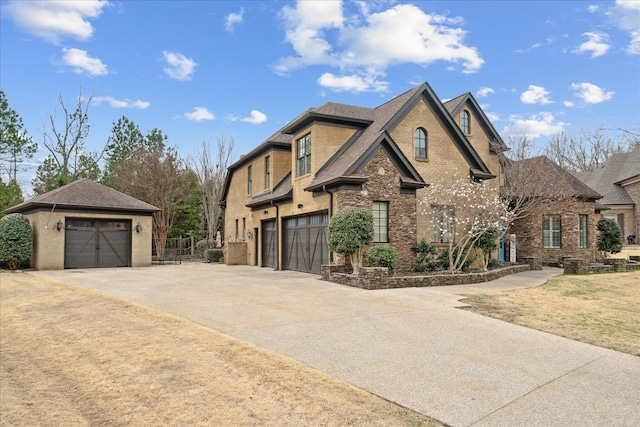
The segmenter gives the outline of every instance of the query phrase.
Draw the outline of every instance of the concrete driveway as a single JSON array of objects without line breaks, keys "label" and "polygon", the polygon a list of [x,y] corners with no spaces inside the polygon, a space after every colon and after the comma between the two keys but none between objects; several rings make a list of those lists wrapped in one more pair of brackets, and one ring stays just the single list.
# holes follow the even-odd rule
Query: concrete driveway
[{"label": "concrete driveway", "polygon": [[456,293],[476,290],[516,288],[540,284],[560,270],[522,273],[480,285],[367,291],[320,281],[317,275],[250,267],[190,263],[142,268],[44,271],[33,274],[92,289],[174,314],[292,358],[404,406],[454,426],[640,426],[640,358],[612,351],[481,316],[455,308],[462,305]]}]

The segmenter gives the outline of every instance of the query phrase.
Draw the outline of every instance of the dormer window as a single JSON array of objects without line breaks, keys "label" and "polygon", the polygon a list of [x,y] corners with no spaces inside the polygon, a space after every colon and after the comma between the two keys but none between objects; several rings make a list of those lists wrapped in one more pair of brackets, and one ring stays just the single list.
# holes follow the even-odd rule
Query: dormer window
[{"label": "dormer window", "polygon": [[464,110],[461,112],[460,119],[460,125],[462,132],[466,135],[470,134],[470,116],[468,111]]},{"label": "dormer window", "polygon": [[427,159],[427,134],[426,130],[422,128],[419,128],[415,130],[414,136],[415,156],[416,159]]},{"label": "dormer window", "polygon": [[297,177],[301,176],[311,173],[311,136],[312,135],[308,134],[301,138],[296,141],[296,165]]}]

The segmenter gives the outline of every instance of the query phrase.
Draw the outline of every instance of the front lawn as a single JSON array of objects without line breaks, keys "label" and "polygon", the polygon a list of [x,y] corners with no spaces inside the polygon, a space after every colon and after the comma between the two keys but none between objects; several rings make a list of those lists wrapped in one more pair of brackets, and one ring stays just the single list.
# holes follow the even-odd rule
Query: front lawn
[{"label": "front lawn", "polygon": [[518,290],[465,294],[466,299],[462,301],[471,305],[465,309],[484,315],[580,341],[634,355],[640,356],[640,272],[587,275],[564,275],[553,278],[546,284],[538,287]]}]

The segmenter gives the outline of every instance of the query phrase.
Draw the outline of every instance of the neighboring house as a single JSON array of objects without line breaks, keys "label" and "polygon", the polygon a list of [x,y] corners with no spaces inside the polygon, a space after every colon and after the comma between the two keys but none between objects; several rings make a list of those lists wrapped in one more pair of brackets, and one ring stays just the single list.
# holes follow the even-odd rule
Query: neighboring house
[{"label": "neighboring house", "polygon": [[543,155],[520,161],[515,161],[505,168],[506,185],[503,191],[504,196],[524,202],[526,215],[514,221],[508,232],[516,235],[517,260],[527,257],[538,257],[545,265],[562,265],[564,258],[577,257],[591,261],[595,260],[597,238],[596,215],[602,207],[595,201],[603,197]]},{"label": "neighboring house", "polygon": [[371,210],[374,216],[374,244],[390,244],[399,251],[399,267],[408,269],[414,257],[409,247],[422,239],[429,241],[437,235],[431,224],[431,214],[442,215],[445,207],[423,206],[429,183],[444,177],[452,182],[463,177],[485,182],[498,193],[503,180],[498,155],[492,151],[505,145],[471,94],[464,94],[443,104],[426,82],[375,108],[329,103],[305,111],[229,168],[223,199],[225,210],[225,236],[228,241],[240,243],[245,264],[318,273],[321,265],[329,262],[330,255],[327,246],[327,229],[330,216],[352,205]]},{"label": "neighboring house", "polygon": [[603,195],[603,198],[598,202],[608,207],[602,216],[616,221],[620,226],[625,244],[626,242],[640,244],[640,146],[631,152],[616,154],[607,159],[603,165],[591,171],[577,173],[576,177],[587,185]]},{"label": "neighboring house", "polygon": [[40,270],[75,268],[150,266],[152,259],[152,214],[160,210],[151,205],[87,179],[80,179],[8,209],[4,213],[21,213],[28,217],[33,233],[33,248],[31,262],[31,267]]}]

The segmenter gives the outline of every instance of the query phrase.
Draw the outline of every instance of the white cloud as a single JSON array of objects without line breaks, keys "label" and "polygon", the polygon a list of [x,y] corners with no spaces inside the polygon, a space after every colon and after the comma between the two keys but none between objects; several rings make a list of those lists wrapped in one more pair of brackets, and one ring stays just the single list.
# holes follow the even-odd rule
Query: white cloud
[{"label": "white cloud", "polygon": [[118,100],[110,96],[97,96],[92,98],[92,104],[99,105],[103,103],[107,103],[113,108],[122,108],[145,109],[150,106],[150,103],[146,101],[138,100],[133,101],[128,99],[122,100]]},{"label": "white cloud", "polygon": [[[461,28],[462,19],[426,13],[416,6],[408,4],[398,5],[380,12],[370,13],[367,7],[361,7],[355,15],[345,17],[341,2],[298,1],[295,7],[285,6],[280,15],[286,26],[286,39],[292,46],[297,55],[282,58],[276,68],[276,73],[285,74],[293,70],[311,65],[327,65],[337,67],[346,75],[337,78],[332,72],[321,76],[318,81],[335,90],[346,90],[345,85],[356,91],[386,90],[386,84],[380,84],[377,78],[384,75],[388,67],[399,64],[408,63],[426,66],[439,61],[455,64],[465,73],[477,72],[484,62],[476,48],[465,44],[466,31]],[[370,83],[365,87],[361,82]]]},{"label": "white cloud", "polygon": [[552,103],[549,97],[549,92],[542,87],[534,85],[529,85],[528,90],[522,93],[520,97],[521,102],[525,104],[548,104]]},{"label": "white cloud", "polygon": [[574,53],[591,53],[592,58],[598,57],[604,55],[608,51],[611,46],[608,42],[609,38],[606,33],[596,32],[587,32],[582,34],[589,39],[578,47],[578,48],[574,50]]},{"label": "white cloud", "polygon": [[630,42],[626,50],[630,55],[636,55],[640,54],[640,2],[635,0],[627,1],[616,0],[615,6],[608,13],[609,16],[613,21],[621,30],[629,32]]},{"label": "white cloud", "polygon": [[63,54],[62,59],[65,65],[73,67],[73,71],[78,74],[86,74],[93,77],[107,75],[108,73],[107,66],[99,59],[90,57],[85,50],[73,48],[62,48]]},{"label": "white cloud", "polygon": [[238,13],[230,13],[226,18],[225,27],[225,31],[229,32],[233,32],[234,28],[235,25],[238,24],[242,23],[243,19],[244,11],[244,7],[241,7],[240,12]]},{"label": "white cloud", "polygon": [[230,114],[227,116],[227,120],[234,122],[238,121],[252,124],[256,125],[261,124],[267,121],[267,116],[263,113],[257,110],[253,110],[250,112],[250,116],[241,118]]},{"label": "white cloud", "polygon": [[590,13],[594,13],[600,10],[600,6],[598,5],[589,5],[587,8],[587,9]]},{"label": "white cloud", "polygon": [[503,129],[503,133],[509,136],[526,136],[531,139],[534,139],[541,136],[549,136],[557,134],[563,131],[565,123],[559,121],[555,121],[553,114],[549,112],[541,112],[539,113],[525,118],[515,115],[510,116],[509,120],[511,124]]},{"label": "white cloud", "polygon": [[185,113],[184,116],[187,119],[191,121],[201,121],[205,120],[210,121],[215,119],[214,114],[204,107],[195,107],[193,112]]},{"label": "white cloud", "polygon": [[378,92],[387,90],[389,82],[384,81],[380,81],[376,78],[372,76],[360,76],[354,75],[340,76],[336,76],[330,73],[323,73],[318,79],[318,84],[323,87],[330,89],[337,92],[357,92],[374,91]]},{"label": "white cloud", "polygon": [[572,83],[571,88],[576,92],[576,96],[581,99],[585,102],[589,104],[596,104],[611,99],[616,92],[608,91],[608,92],[596,85],[590,83],[582,82],[580,83]]},{"label": "white cloud", "polygon": [[575,106],[574,102],[570,101],[566,100],[568,101],[564,101],[563,104],[566,107],[570,108]]},{"label": "white cloud", "polygon": [[485,97],[489,95],[490,94],[495,93],[494,89],[487,87],[482,87],[476,92],[476,96],[479,97]]},{"label": "white cloud", "polygon": [[98,17],[104,8],[108,6],[109,2],[102,0],[64,1],[48,1],[44,0],[34,1],[17,1],[11,1],[2,8],[13,20],[16,25],[34,36],[44,39],[55,44],[59,43],[62,38],[69,37],[80,40],[88,40],[92,35],[94,30],[89,19]]},{"label": "white cloud", "polygon": [[194,71],[196,64],[194,60],[187,57],[180,53],[167,51],[163,51],[163,55],[167,65],[163,69],[167,75],[177,80],[191,80],[191,75]]}]

